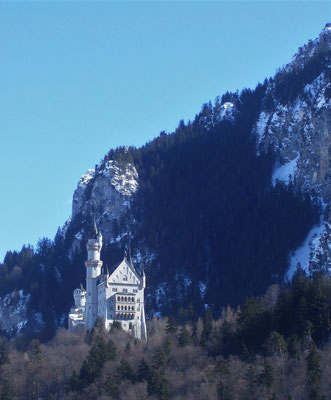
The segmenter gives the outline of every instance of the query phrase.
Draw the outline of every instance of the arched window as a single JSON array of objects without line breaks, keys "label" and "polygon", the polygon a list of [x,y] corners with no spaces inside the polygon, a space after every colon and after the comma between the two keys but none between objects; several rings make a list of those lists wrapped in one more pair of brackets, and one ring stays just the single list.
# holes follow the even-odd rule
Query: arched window
[{"label": "arched window", "polygon": [[121,307],[121,310],[123,310],[123,304]]},{"label": "arched window", "polygon": [[120,300],[120,296],[119,295],[117,299],[118,299],[119,302]]},{"label": "arched window", "polygon": [[134,302],[134,297],[132,297],[132,302]]},{"label": "arched window", "polygon": [[121,298],[121,301],[123,301],[123,295]]},{"label": "arched window", "polygon": [[127,297],[125,297],[125,303],[127,301]]},{"label": "arched window", "polygon": [[118,304],[118,310],[120,310],[120,306]]},{"label": "arched window", "polygon": [[127,310],[127,306],[125,306],[125,310]]}]

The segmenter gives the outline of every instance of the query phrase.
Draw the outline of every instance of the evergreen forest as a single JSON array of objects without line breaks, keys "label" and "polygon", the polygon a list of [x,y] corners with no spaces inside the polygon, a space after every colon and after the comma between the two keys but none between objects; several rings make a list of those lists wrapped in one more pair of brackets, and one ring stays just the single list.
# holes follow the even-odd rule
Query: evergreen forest
[{"label": "evergreen forest", "polygon": [[190,310],[182,308],[177,317],[158,319],[154,317],[148,324],[148,343],[137,340],[122,330],[120,322],[115,323],[110,332],[105,332],[99,320],[91,331],[74,333],[60,329],[49,343],[41,344],[37,339],[27,343],[20,335],[9,341],[2,337],[0,341],[0,400],[42,399],[131,400],[177,400],[181,399],[194,400],[242,400],[246,399],[259,400],[322,400],[331,398],[331,350],[329,342],[331,309],[331,281],[317,273],[308,279],[299,268],[291,285],[272,285],[262,297],[246,297],[238,308],[224,307],[219,319],[214,319],[210,308],[198,319],[190,319]]}]

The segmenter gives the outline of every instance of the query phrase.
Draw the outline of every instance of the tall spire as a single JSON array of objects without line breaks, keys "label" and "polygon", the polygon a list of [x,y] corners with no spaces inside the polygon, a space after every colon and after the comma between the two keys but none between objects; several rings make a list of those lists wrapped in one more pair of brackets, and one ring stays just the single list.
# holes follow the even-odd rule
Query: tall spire
[{"label": "tall spire", "polygon": [[128,250],[129,252],[129,262],[132,269],[135,270],[133,265],[131,253],[131,248],[130,246]]},{"label": "tall spire", "polygon": [[93,217],[94,217],[94,232],[96,239],[98,235],[98,231],[95,218],[95,213]]}]

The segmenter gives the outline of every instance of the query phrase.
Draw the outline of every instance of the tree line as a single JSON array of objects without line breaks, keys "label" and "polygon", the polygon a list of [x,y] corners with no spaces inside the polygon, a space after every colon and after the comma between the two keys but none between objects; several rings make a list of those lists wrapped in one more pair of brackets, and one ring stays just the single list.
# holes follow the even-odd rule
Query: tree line
[{"label": "tree line", "polygon": [[251,399],[262,400],[294,400],[298,399],[317,400],[328,399],[331,394],[329,378],[331,374],[330,320],[331,308],[331,280],[318,274],[308,279],[303,272],[298,270],[291,285],[272,285],[263,297],[249,297],[236,309],[229,306],[223,309],[220,318],[214,319],[211,310],[206,310],[202,318],[188,320],[186,310],[181,310],[176,317],[159,319],[155,318],[148,323],[148,342],[140,341],[123,331],[119,322],[107,333],[98,319],[92,331],[73,333],[60,329],[52,340],[42,345],[37,339],[25,344],[17,338],[9,341],[2,337],[0,341],[0,400],[25,399],[77,399],[114,400],[131,399],[178,400],[182,399],[231,400]]}]

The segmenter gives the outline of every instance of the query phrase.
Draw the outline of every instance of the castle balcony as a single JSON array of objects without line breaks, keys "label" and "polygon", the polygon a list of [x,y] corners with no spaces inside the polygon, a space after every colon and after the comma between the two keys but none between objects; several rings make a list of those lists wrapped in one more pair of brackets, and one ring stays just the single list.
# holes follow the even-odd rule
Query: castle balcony
[{"label": "castle balcony", "polygon": [[115,306],[116,318],[119,319],[133,319],[135,318],[136,310],[136,303],[135,294],[128,293],[130,294],[120,295],[119,294],[115,295]]},{"label": "castle balcony", "polygon": [[116,319],[119,320],[131,320],[135,318],[135,313],[131,313],[127,312],[128,313],[117,312],[116,315]]}]

